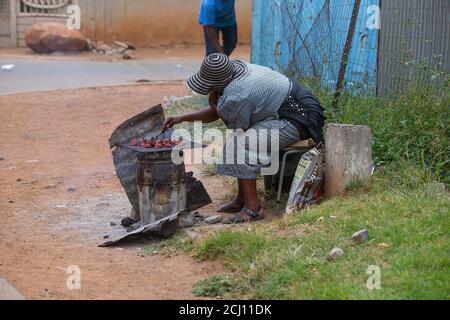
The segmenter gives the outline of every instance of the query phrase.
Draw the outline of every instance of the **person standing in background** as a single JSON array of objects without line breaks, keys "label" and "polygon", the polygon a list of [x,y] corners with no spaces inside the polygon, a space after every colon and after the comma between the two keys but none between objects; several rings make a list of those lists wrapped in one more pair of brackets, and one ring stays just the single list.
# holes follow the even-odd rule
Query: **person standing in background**
[{"label": "person standing in background", "polygon": [[[221,53],[230,56],[236,47],[238,40],[238,36],[235,7],[235,0],[201,0],[200,8],[199,23],[203,26],[206,46],[206,56],[215,53]],[[220,34],[222,34],[222,45],[220,41]]]}]

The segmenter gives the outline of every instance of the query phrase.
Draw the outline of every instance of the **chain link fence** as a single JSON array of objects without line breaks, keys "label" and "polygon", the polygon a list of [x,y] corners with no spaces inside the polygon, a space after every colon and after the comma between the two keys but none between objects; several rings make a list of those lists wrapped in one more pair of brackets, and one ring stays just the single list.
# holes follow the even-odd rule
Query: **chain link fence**
[{"label": "chain link fence", "polygon": [[[450,0],[313,0],[254,0],[254,30],[252,56],[252,61],[279,70],[292,77],[317,79],[321,86],[335,93],[335,101],[339,98],[342,89],[354,94],[382,94],[399,89],[416,76],[416,70],[411,66],[426,61],[431,65],[448,71],[449,65],[450,22],[449,18]],[[432,76],[423,77],[425,81],[436,80]]]}]

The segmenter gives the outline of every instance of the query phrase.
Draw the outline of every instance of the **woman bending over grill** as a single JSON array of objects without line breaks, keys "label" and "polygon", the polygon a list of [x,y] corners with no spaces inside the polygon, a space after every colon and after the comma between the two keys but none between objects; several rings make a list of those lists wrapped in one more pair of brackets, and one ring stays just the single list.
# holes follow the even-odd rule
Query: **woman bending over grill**
[{"label": "woman bending over grill", "polygon": [[[217,212],[236,214],[227,221],[233,223],[242,223],[264,219],[263,208],[258,198],[256,180],[262,169],[269,166],[271,158],[270,154],[274,154],[278,157],[278,151],[299,141],[311,138],[317,143],[323,142],[324,111],[318,99],[296,81],[268,68],[261,66],[230,59],[225,54],[212,54],[203,61],[200,71],[188,79],[188,86],[194,91],[203,95],[209,95],[209,107],[199,112],[168,118],[164,126],[164,131],[179,123],[201,121],[209,124],[219,119],[223,120],[227,127],[247,136],[245,140],[238,140],[239,134],[230,137],[224,148],[224,160],[217,166],[218,174],[238,178],[238,193],[234,199],[220,208]],[[266,152],[257,152],[260,140],[268,144]],[[276,144],[272,145],[272,136],[277,138]]]}]

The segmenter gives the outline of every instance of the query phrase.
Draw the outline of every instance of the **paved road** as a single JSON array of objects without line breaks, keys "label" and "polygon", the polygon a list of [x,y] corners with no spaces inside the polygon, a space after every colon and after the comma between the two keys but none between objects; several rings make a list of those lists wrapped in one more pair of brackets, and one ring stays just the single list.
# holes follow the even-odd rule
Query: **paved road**
[{"label": "paved road", "polygon": [[88,87],[130,84],[143,79],[154,81],[160,81],[185,80],[199,68],[200,62],[196,60],[162,59],[156,59],[140,61],[123,61],[111,62],[89,61],[41,60],[10,58],[2,57],[0,61],[0,67],[7,64],[15,64],[14,68],[9,71],[0,70],[0,95],[15,93]]},{"label": "paved road", "polygon": [[3,278],[0,278],[0,301],[3,300],[25,300],[25,299],[7,280]]}]

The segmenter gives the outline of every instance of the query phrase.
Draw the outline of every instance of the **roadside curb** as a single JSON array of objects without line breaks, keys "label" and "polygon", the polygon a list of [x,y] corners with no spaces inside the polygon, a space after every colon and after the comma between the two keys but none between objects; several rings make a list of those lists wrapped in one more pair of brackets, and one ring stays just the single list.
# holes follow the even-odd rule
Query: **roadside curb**
[{"label": "roadside curb", "polygon": [[20,294],[18,290],[11,285],[6,279],[2,278],[0,278],[0,301],[11,300],[26,300],[25,297]]}]

